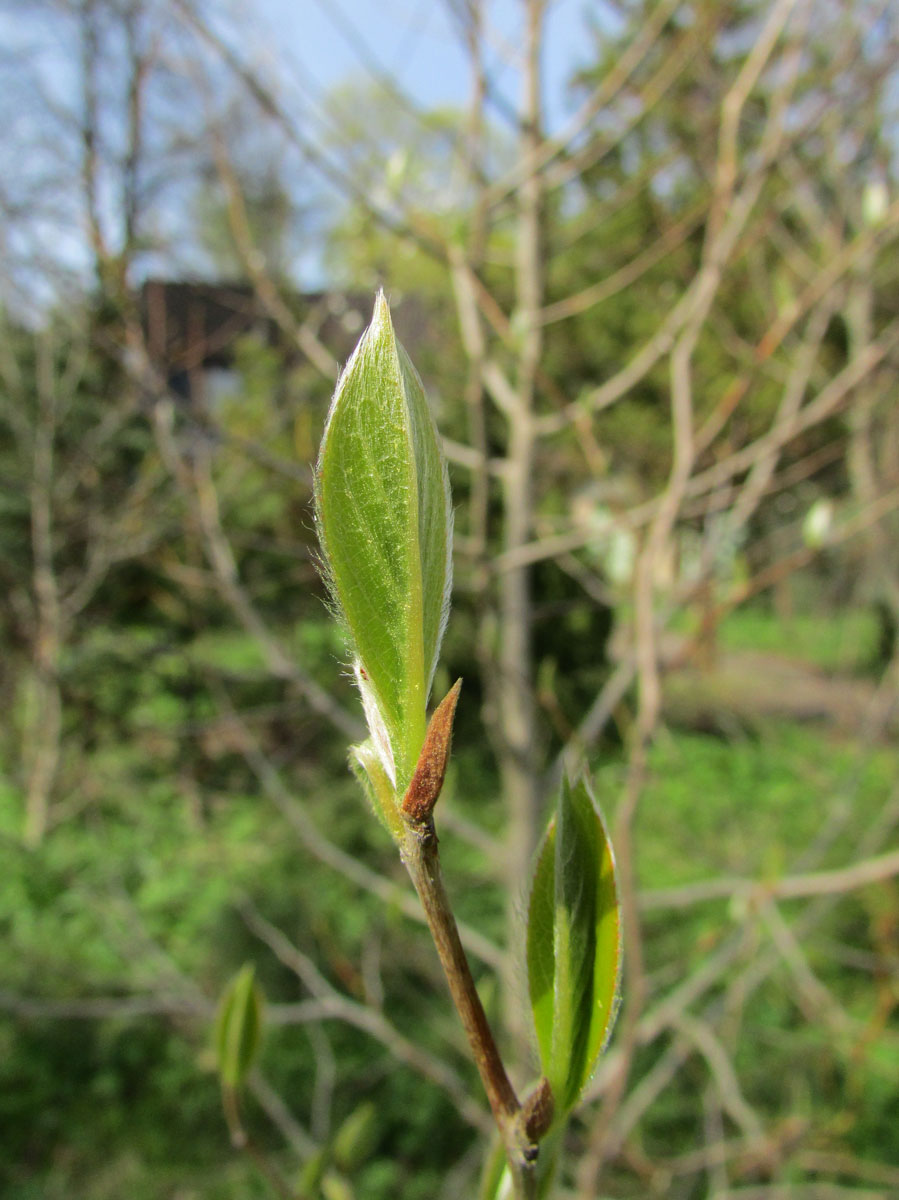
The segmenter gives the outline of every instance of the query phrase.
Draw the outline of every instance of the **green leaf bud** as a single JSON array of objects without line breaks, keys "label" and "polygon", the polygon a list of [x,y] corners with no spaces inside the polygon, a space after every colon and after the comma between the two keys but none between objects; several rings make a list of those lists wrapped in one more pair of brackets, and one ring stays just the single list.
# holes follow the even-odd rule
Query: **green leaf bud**
[{"label": "green leaf bud", "polygon": [[261,990],[255,980],[255,970],[252,964],[245,964],[227,985],[220,1001],[216,1023],[215,1040],[219,1072],[224,1086],[233,1089],[239,1087],[244,1081],[257,1056],[261,1040],[263,1001]]},{"label": "green leaf bud", "polygon": [[555,814],[538,853],[529,904],[527,936],[528,982],[542,1068],[559,1116],[571,1110],[590,1077],[611,1030],[616,1011],[620,963],[620,932],[614,861],[608,836],[585,779],[573,784],[563,781]]},{"label": "green leaf bud", "polygon": [[379,293],[372,320],[339,379],[326,424],[316,470],[315,504],[326,577],[354,653],[354,668],[374,749],[395,793],[402,796],[413,775],[426,732],[426,706],[448,612],[451,578],[452,514],[447,472],[437,431],[419,376],[394,333],[386,298]]},{"label": "green leaf bud", "polygon": [[341,1170],[351,1175],[371,1157],[379,1141],[379,1131],[376,1105],[371,1101],[363,1101],[346,1119],[340,1126],[335,1135],[332,1147],[333,1160]]}]

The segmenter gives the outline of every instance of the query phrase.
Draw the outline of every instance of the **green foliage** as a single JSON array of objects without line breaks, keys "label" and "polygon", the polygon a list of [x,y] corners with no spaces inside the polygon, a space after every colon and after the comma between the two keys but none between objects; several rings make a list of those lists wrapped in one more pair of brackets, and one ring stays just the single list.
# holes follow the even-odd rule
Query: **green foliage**
[{"label": "green foliage", "polygon": [[[756,738],[725,739],[687,731],[672,732],[653,747],[649,785],[636,829],[643,846],[639,864],[641,885],[650,888],[673,886],[711,875],[778,876],[815,838],[821,827],[823,798],[829,803],[859,785],[860,794],[854,803],[854,820],[872,816],[888,795],[892,758],[888,747],[873,748],[859,765],[857,743],[780,719],[766,724]],[[837,865],[846,848],[837,840],[824,857],[824,866]],[[604,789],[615,787],[617,776],[612,767],[599,775]]]},{"label": "green foliage", "polygon": [[[296,998],[296,980],[264,954],[233,911],[237,892],[245,892],[342,986],[362,987],[356,973],[367,943],[379,946],[386,1013],[398,1013],[431,1053],[444,1053],[451,1020],[428,1015],[435,988],[425,939],[388,905],[375,921],[357,889],[310,858],[229,745],[203,680],[228,680],[235,703],[250,706],[295,792],[333,839],[375,869],[388,869],[392,849],[380,845],[345,776],[343,744],[296,743],[303,727],[260,724],[279,692],[260,691],[252,638],[208,632],[163,653],[147,627],[92,632],[69,668],[74,704],[103,693],[71,726],[82,785],[94,798],[91,818],[61,823],[35,855],[13,850],[22,801],[7,764],[0,789],[4,990],[59,999],[151,992],[175,968],[201,980],[211,996],[251,953],[271,1005]],[[87,1021],[5,1015],[0,1022],[0,1118],[4,1131],[0,1188],[29,1200],[88,1195],[156,1200],[163,1188],[190,1190],[201,1200],[241,1200],[266,1194],[252,1167],[229,1157],[214,1074],[197,1075],[207,1038],[204,1024],[161,1017]],[[888,745],[871,748],[860,769],[858,744],[782,720],[736,741],[673,729],[652,747],[649,784],[636,832],[640,886],[656,889],[727,873],[777,877],[820,832],[823,811],[845,792],[852,830],[876,821],[895,779],[895,751]],[[796,1012],[795,995],[782,977],[755,998],[745,1013],[738,1067],[764,1112],[850,1126],[825,1144],[888,1161],[894,1128],[895,1023],[857,1055]],[[440,1090],[397,1064],[364,1033],[335,1025],[326,1030],[341,1071],[335,1094],[335,1130],[367,1098],[376,1101],[380,1120],[378,1147],[350,1178],[359,1198],[432,1197],[473,1137]],[[860,1021],[876,1020],[876,1001],[865,974],[835,957],[834,946],[871,956],[890,932],[872,897],[869,904],[840,905],[809,949],[813,969]],[[646,914],[647,969],[691,973],[741,916],[723,900],[695,911]],[[501,937],[503,905],[489,856],[450,833],[440,841],[463,918]],[[316,1060],[297,1026],[274,1026],[262,1046],[262,1069],[304,1122],[315,1087]],[[694,1141],[701,1126],[698,1067],[692,1078],[662,1094],[646,1116],[647,1147],[665,1154]],[[501,827],[489,762],[469,740],[457,737],[455,807],[489,829]],[[324,679],[333,674],[335,648],[324,611],[295,635],[320,655],[311,660]],[[761,608],[727,636],[772,647],[785,635],[778,620]],[[620,793],[620,767],[614,755],[599,766],[602,795]],[[200,807],[178,785],[189,773],[204,785]],[[252,1111],[247,1119],[271,1152],[280,1144]],[[656,1062],[656,1049],[642,1052],[634,1068],[638,1078]],[[157,948],[134,938],[135,921],[151,931]],[[844,861],[841,839],[823,859],[826,866]],[[165,695],[165,717],[153,720],[156,692]],[[822,619],[813,643],[825,647],[828,625]],[[855,622],[837,617],[833,637]]]},{"label": "green foliage", "polygon": [[878,631],[876,612],[860,608],[841,608],[837,611],[798,611],[785,618],[774,619],[766,607],[745,607],[720,626],[719,636],[721,647],[779,653],[815,664],[826,671],[861,672],[873,661],[876,651]]},{"label": "green foliage", "polygon": [[620,964],[620,931],[613,856],[608,837],[585,779],[572,784],[562,781],[555,816],[539,852],[529,904],[527,936],[528,981],[543,1074],[549,1081],[560,1117],[572,1108],[590,1077],[612,1028],[616,1009]]}]

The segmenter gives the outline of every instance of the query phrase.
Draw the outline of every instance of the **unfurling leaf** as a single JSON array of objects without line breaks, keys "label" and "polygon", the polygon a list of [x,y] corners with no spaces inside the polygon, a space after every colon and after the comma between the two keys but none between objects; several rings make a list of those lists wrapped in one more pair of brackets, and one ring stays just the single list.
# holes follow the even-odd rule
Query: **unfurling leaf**
[{"label": "unfurling leaf", "polygon": [[394,332],[384,293],[377,297],[373,318],[340,377],[327,420],[316,471],[316,513],[327,578],[355,655],[355,669],[374,749],[396,795],[402,796],[412,777],[425,736],[427,702],[448,610],[451,575],[452,516],[447,472],[437,432],[420,379]]},{"label": "unfurling leaf", "polygon": [[560,1114],[571,1110],[590,1077],[611,1030],[616,1009],[620,959],[619,913],[611,846],[601,818],[585,780],[572,784],[563,780],[556,812],[538,854],[529,905],[527,937],[527,958],[529,987],[542,1068]]},{"label": "unfurling leaf", "polygon": [[382,759],[372,739],[350,747],[350,766],[362,786],[378,818],[390,834],[398,840],[402,837],[404,830],[393,782],[387,776]]},{"label": "unfurling leaf", "polygon": [[216,1049],[221,1080],[226,1087],[233,1089],[241,1085],[255,1060],[261,1040],[263,1002],[261,990],[256,982],[254,966],[247,964],[229,982],[220,1001],[216,1025]]}]

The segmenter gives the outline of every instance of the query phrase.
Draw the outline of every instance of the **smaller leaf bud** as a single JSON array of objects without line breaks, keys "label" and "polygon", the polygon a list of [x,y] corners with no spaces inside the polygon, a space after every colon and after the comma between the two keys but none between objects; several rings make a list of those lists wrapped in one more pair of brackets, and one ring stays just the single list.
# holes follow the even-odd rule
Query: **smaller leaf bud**
[{"label": "smaller leaf bud", "polygon": [[536,1143],[547,1133],[552,1123],[555,1110],[555,1104],[550,1084],[546,1077],[542,1077],[535,1088],[526,1099],[523,1106],[524,1129],[527,1136],[531,1142]]},{"label": "smaller leaf bud", "polygon": [[357,1171],[371,1156],[378,1144],[378,1109],[372,1101],[365,1101],[350,1113],[338,1130],[333,1140],[332,1151],[334,1162],[341,1171],[351,1175]]},{"label": "smaller leaf bud", "polygon": [[223,1085],[233,1090],[241,1086],[257,1055],[261,1039],[263,1002],[261,990],[255,980],[254,966],[247,964],[230,981],[221,998],[216,1025],[216,1047],[219,1071]]},{"label": "smaller leaf bud", "polygon": [[407,819],[414,823],[422,823],[430,817],[442,789],[449,757],[454,715],[462,682],[459,678],[432,715],[414,773],[403,800],[403,811]]},{"label": "smaller leaf bud", "polygon": [[803,540],[810,549],[821,549],[827,542],[832,532],[834,523],[834,502],[828,498],[822,498],[815,501],[808,511],[804,519],[802,529]]},{"label": "smaller leaf bud", "polygon": [[862,193],[862,211],[863,219],[866,225],[873,228],[882,224],[889,207],[889,195],[886,183],[881,179],[875,179],[868,182],[865,186]]}]

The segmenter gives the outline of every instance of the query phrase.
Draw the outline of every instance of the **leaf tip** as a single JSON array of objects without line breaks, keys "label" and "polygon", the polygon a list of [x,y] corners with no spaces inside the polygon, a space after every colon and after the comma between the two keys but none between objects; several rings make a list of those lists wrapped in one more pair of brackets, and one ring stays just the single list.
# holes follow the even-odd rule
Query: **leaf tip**
[{"label": "leaf tip", "polygon": [[372,332],[392,331],[392,321],[389,304],[383,288],[379,288],[376,295],[371,325]]}]

